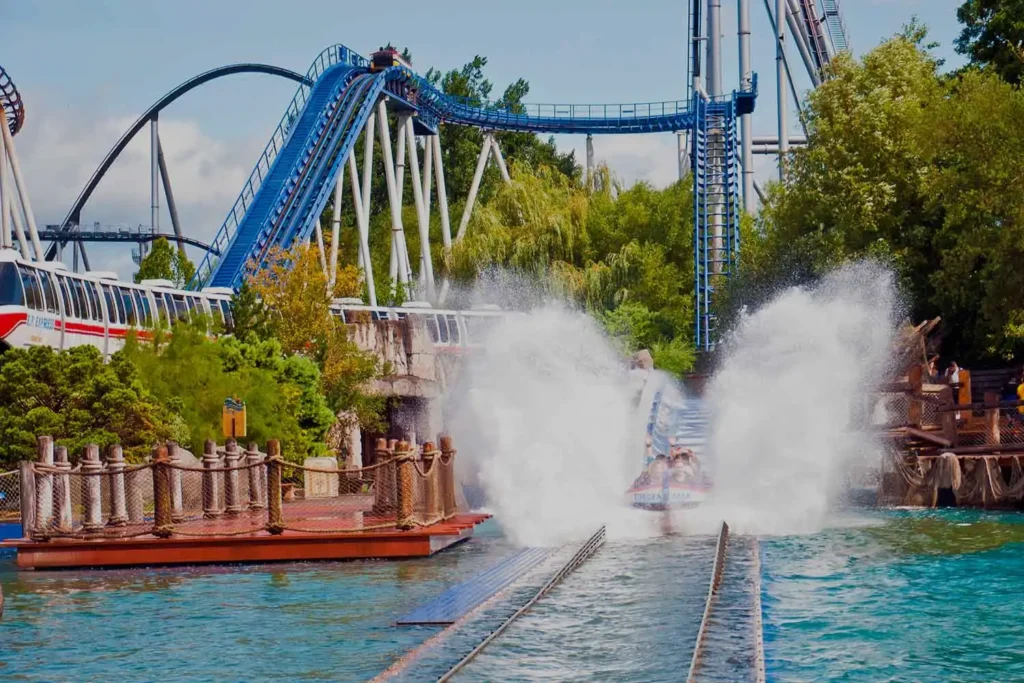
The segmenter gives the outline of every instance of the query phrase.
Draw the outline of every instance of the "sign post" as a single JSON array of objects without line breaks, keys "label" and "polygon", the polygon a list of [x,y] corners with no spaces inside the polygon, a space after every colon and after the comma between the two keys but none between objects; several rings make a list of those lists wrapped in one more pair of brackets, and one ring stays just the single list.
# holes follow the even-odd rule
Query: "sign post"
[{"label": "sign post", "polygon": [[245,402],[235,398],[228,398],[224,400],[222,416],[222,427],[225,438],[235,439],[246,436],[247,421],[246,420],[246,409]]}]

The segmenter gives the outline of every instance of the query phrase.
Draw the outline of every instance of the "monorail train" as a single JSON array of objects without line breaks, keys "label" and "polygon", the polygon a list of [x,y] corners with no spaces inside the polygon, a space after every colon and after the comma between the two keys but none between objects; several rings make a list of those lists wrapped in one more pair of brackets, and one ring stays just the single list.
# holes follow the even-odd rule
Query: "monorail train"
[{"label": "monorail train", "polygon": [[[233,329],[230,288],[206,288],[199,292],[178,289],[168,280],[145,280],[139,284],[122,282],[111,272],[71,273],[59,262],[26,262],[15,250],[0,250],[0,347],[21,348],[40,345],[61,349],[87,344],[95,346],[107,357],[122,348],[130,330],[135,329],[144,338],[156,327],[169,327],[176,322],[203,314],[230,333]],[[470,311],[439,310],[422,303],[411,303],[395,308],[370,307],[355,299],[341,299],[331,306],[332,312],[345,322],[352,323],[367,315],[373,320],[401,320],[411,315],[423,318],[433,343],[440,349],[462,349],[479,345],[492,327],[511,314],[491,305]]]}]

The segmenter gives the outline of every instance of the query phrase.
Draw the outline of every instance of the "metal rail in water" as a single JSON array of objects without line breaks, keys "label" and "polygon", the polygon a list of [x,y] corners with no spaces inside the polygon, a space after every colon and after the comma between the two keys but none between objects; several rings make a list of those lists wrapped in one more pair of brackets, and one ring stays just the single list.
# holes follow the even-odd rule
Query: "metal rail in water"
[{"label": "metal rail in water", "polygon": [[729,538],[729,526],[723,521],[717,541],[711,579],[709,585],[709,590],[696,640],[687,678],[687,683],[695,683],[711,611],[721,584]]},{"label": "metal rail in water", "polygon": [[755,536],[752,547],[754,560],[752,571],[753,584],[755,644],[755,677],[756,683],[765,683],[766,679],[764,652],[761,593],[761,562],[759,542]]},{"label": "metal rail in water", "polygon": [[444,683],[448,681],[468,664],[513,623],[516,619],[524,614],[538,601],[573,571],[589,558],[604,544],[606,530],[603,525],[592,537],[585,542],[571,559],[543,585],[531,599],[504,621],[472,650],[438,679],[438,683]]}]

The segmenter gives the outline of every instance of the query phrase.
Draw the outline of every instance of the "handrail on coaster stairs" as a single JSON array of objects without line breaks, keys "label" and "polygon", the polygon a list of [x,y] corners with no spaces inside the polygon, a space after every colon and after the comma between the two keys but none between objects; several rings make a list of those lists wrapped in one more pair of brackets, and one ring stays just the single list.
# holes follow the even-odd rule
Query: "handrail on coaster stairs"
[{"label": "handrail on coaster stairs", "polygon": [[[693,129],[700,124],[700,111],[706,111],[717,125],[735,125],[736,115],[751,111],[756,94],[756,79],[751,89],[706,102],[706,107],[695,107],[685,100],[615,105],[506,105],[447,96],[403,64],[372,71],[367,59],[340,44],[325,49],[314,61],[239,196],[210,245],[214,248],[200,263],[190,286],[239,286],[249,264],[260,264],[271,247],[286,248],[309,239],[334,187],[336,178],[382,97],[391,109],[411,116],[417,135],[436,135],[440,123],[469,126],[485,130],[548,133],[607,134],[670,132]],[[734,161],[727,161],[725,170],[719,162],[712,163],[706,181],[735,193],[735,182],[718,177],[732,172]],[[737,213],[719,206],[737,206],[738,202],[715,200],[713,210],[731,221]],[[737,235],[738,225],[726,224],[726,234]],[[726,139],[726,144],[735,144],[735,130]],[[724,158],[735,159],[734,148]]]}]

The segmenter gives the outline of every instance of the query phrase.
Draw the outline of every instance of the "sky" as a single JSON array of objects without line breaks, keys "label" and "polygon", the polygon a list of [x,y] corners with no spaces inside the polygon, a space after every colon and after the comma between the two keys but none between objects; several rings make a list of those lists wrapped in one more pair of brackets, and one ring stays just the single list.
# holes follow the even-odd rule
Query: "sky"
[{"label": "sky", "polygon": [[[108,149],[144,110],[172,87],[205,70],[230,63],[261,62],[304,72],[322,49],[339,42],[365,55],[387,42],[411,49],[416,70],[457,68],[479,54],[489,58],[485,73],[497,94],[520,76],[530,81],[529,103],[611,103],[673,100],[685,97],[686,2],[682,0],[498,0],[413,2],[406,0],[376,3],[363,0],[247,0],[144,2],[133,0],[0,0],[0,64],[8,71],[25,99],[28,120],[15,140],[38,225],[59,223]],[[207,241],[219,227],[296,89],[292,81],[249,73],[217,80],[194,90],[160,114],[160,136],[185,233]],[[928,28],[949,68],[963,63],[952,47],[959,30],[955,14],[961,0],[844,0],[843,8],[852,49],[859,55],[898,31],[915,14]],[[119,158],[83,211],[82,223],[149,225],[149,136],[142,132]],[[677,179],[674,134],[595,137],[595,156],[626,183],[642,180],[661,187]],[[751,0],[753,70],[759,74],[760,93],[754,118],[754,134],[775,135],[775,52],[763,0]],[[727,91],[737,87],[736,1],[722,0],[724,76]],[[89,245],[93,269],[114,269],[127,279],[134,270],[128,245]],[[800,90],[811,88],[794,47],[788,53]],[[756,169],[762,180],[772,175],[774,160],[759,156]],[[576,148],[582,161],[584,138],[563,136],[557,144]],[[165,207],[159,223],[169,232],[170,222]],[[792,101],[791,132],[799,133]]]}]

